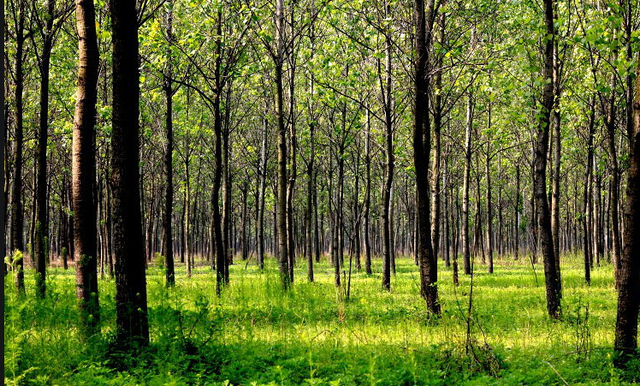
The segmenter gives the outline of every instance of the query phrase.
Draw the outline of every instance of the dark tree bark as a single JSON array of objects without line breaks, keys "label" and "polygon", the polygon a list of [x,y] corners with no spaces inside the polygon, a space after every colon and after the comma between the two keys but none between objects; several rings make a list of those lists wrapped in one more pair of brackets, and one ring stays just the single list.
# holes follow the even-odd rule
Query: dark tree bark
[{"label": "dark tree bark", "polygon": [[[630,165],[627,188],[627,197],[624,214],[626,226],[624,230],[625,245],[621,258],[618,293],[618,301],[617,318],[615,334],[615,350],[618,355],[617,365],[623,367],[631,356],[637,353],[637,342],[638,314],[640,306],[640,240],[638,236],[640,232],[640,76],[636,78],[635,94],[633,106],[633,134],[631,144]],[[639,66],[638,75],[640,75]]]},{"label": "dark tree bark", "polygon": [[[165,195],[165,206],[163,222],[164,246],[166,285],[170,287],[174,286],[175,282],[173,239],[172,221],[173,215],[173,149],[174,145],[173,130],[173,101],[172,97],[174,92],[172,80],[173,73],[171,53],[169,48],[168,53],[166,72],[164,76],[164,87],[166,107],[165,116],[166,139],[167,141],[164,158],[166,178]],[[173,4],[172,0],[168,0],[167,22],[166,31],[169,46],[173,39]]]},{"label": "dark tree bark", "polygon": [[471,265],[469,234],[469,188],[470,180],[471,158],[472,153],[471,148],[471,140],[473,121],[473,100],[471,95],[469,95],[467,106],[467,121],[465,139],[465,163],[463,181],[462,223],[461,236],[464,274],[470,275],[472,270]]},{"label": "dark tree bark", "polygon": [[[385,127],[386,178],[383,190],[383,200],[382,204],[383,218],[383,240],[384,244],[382,278],[382,287],[386,290],[390,290],[391,284],[391,273],[392,255],[391,224],[390,213],[392,196],[391,198],[395,162],[393,140],[392,103],[391,44],[391,40],[390,31],[386,31],[385,46],[385,74],[384,85],[380,84],[383,103]],[[385,4],[385,15],[390,15],[390,8],[389,4]],[[380,78],[382,83],[382,75]]]},{"label": "dark tree bark", "polygon": [[553,57],[555,35],[554,20],[554,0],[544,0],[544,14],[547,38],[545,39],[544,68],[543,76],[546,82],[542,90],[542,104],[538,119],[538,133],[536,142],[534,166],[535,174],[535,196],[542,253],[543,254],[547,300],[547,309],[550,317],[555,319],[560,317],[561,285],[556,264],[556,258],[554,250],[550,211],[547,199],[546,172],[547,156],[549,145],[550,116],[554,103],[554,85],[552,81],[554,64]]},{"label": "dark tree bark", "polygon": [[415,93],[413,138],[414,162],[416,177],[417,194],[418,236],[416,252],[420,267],[421,295],[426,301],[429,312],[438,315],[440,310],[437,287],[437,260],[433,252],[431,243],[430,214],[430,194],[428,176],[430,145],[430,134],[428,80],[429,47],[434,16],[434,0],[428,0],[426,11],[424,0],[415,0],[415,20],[416,36],[415,47],[416,51],[415,66]]},{"label": "dark tree bark", "polygon": [[365,152],[366,185],[364,209],[364,237],[365,259],[365,271],[368,276],[372,274],[370,227],[370,215],[371,193],[371,160],[370,137],[371,137],[370,130],[370,115],[367,109],[366,116],[366,129]]},{"label": "dark tree bark", "polygon": [[277,197],[277,206],[278,218],[277,220],[279,252],[279,263],[281,280],[283,288],[287,291],[291,286],[291,279],[289,269],[289,262],[287,224],[287,134],[284,120],[283,103],[283,69],[285,49],[284,32],[285,34],[284,13],[284,5],[283,0],[276,0],[276,25],[277,43],[275,60],[275,73],[276,91],[275,108],[278,132],[278,174]]},{"label": "dark tree bark", "polygon": [[231,167],[229,161],[231,154],[230,132],[229,121],[230,110],[231,82],[228,82],[226,88],[224,117],[222,135],[222,140],[223,196],[222,240],[225,255],[224,276],[225,285],[229,283],[229,265],[233,263],[233,250],[231,222],[231,203],[232,180],[230,170]]},{"label": "dark tree bark", "polygon": [[76,263],[76,274],[77,294],[84,333],[87,337],[99,332],[100,315],[98,293],[97,268],[97,253],[96,202],[94,198],[96,168],[95,141],[95,127],[99,57],[93,0],[76,0],[77,29],[79,38],[78,49],[78,67],[77,98],[74,115],[72,165],[72,184],[74,251]]},{"label": "dark tree bark", "polygon": [[112,159],[113,219],[113,230],[116,282],[116,307],[117,339],[120,344],[129,346],[135,343],[146,345],[149,340],[149,331],[147,311],[147,299],[139,183],[139,123],[139,78],[138,29],[135,2],[130,0],[110,0],[110,8],[112,17],[113,67]]},{"label": "dark tree bark", "polygon": [[[312,236],[312,229],[313,199],[315,187],[314,182],[314,169],[315,147],[314,137],[315,131],[315,122],[313,122],[309,125],[310,133],[310,151],[309,160],[307,166],[307,205],[305,214],[306,218],[305,220],[306,226],[306,238],[305,236],[306,246],[307,272],[308,282],[314,282],[313,257],[312,247],[313,243]],[[311,83],[310,90],[313,95],[313,83]]]},{"label": "dark tree bark", "polygon": [[618,210],[619,204],[619,186],[620,182],[617,152],[616,148],[615,139],[616,124],[615,119],[615,109],[616,95],[615,90],[616,80],[615,75],[612,75],[610,86],[612,91],[609,98],[605,120],[607,143],[607,149],[609,157],[611,178],[609,191],[611,204],[610,208],[611,214],[611,238],[616,284],[616,288],[619,286],[621,265],[620,262],[621,249],[619,223],[619,214]]},{"label": "dark tree bark", "polygon": [[[491,176],[490,159],[491,161],[490,149],[490,139],[487,143],[486,172],[486,177],[487,185],[486,189],[487,213],[487,236],[486,240],[487,244],[486,246],[488,259],[488,272],[492,274],[494,270],[493,251],[493,216],[492,207],[495,203],[492,203]],[[491,125],[491,112],[489,109],[489,128]]]},{"label": "dark tree bark", "polygon": [[48,224],[47,175],[47,156],[49,99],[50,59],[53,45],[54,31],[55,0],[47,0],[46,5],[47,9],[43,34],[43,44],[42,51],[39,57],[40,85],[40,107],[37,158],[36,218],[34,248],[34,257],[36,272],[36,292],[39,297],[44,298],[46,291],[46,262],[48,258]]},{"label": "dark tree bark", "polygon": [[520,191],[520,165],[516,165],[516,196],[514,208],[514,232],[515,236],[514,238],[515,260],[518,260],[519,256],[519,245],[520,211],[522,201]]},{"label": "dark tree bark", "polygon": [[[24,62],[24,44],[26,39],[25,32],[25,0],[16,0],[18,4],[18,20],[15,20],[16,24],[15,38],[16,42],[15,77],[15,109],[16,123],[14,143],[14,168],[12,189],[11,196],[11,244],[10,248],[11,252],[20,251],[24,255],[24,239],[23,235],[24,221],[24,215],[22,197],[23,192],[22,187],[23,141],[24,136],[23,129],[23,100],[24,78],[23,64]],[[25,291],[24,278],[24,256],[16,261],[14,269],[16,270],[15,283],[19,294],[24,295]],[[5,128],[7,123],[5,119]]]},{"label": "dark tree bark", "polygon": [[[436,261],[439,253],[440,227],[440,201],[441,153],[441,134],[443,110],[441,93],[442,83],[442,55],[437,55],[436,72],[434,78],[434,85],[435,89],[433,93],[434,103],[434,139],[433,137],[434,152],[431,187],[432,191],[431,212],[431,234],[433,251]],[[439,23],[439,39],[442,45],[444,41],[445,15],[442,13]]]},{"label": "dark tree bark", "polygon": [[590,241],[592,217],[591,204],[591,197],[590,195],[591,189],[593,158],[593,143],[595,119],[595,102],[592,98],[591,108],[589,118],[589,130],[587,144],[587,154],[584,189],[583,196],[583,211],[582,216],[583,238],[583,243],[585,278],[585,282],[590,285],[591,279],[590,275],[592,256],[592,245]]},{"label": "dark tree bark", "polygon": [[[552,80],[554,87],[554,107],[551,112],[551,117],[553,129],[553,151],[551,209],[551,226],[553,238],[553,244],[555,259],[556,274],[559,282],[561,282],[560,267],[560,179],[561,157],[561,124],[560,103],[561,85],[559,60],[558,59],[558,40],[556,37],[553,41],[553,65]],[[554,3],[554,13],[557,9],[557,3]]]},{"label": "dark tree bark", "polygon": [[257,255],[258,265],[260,270],[264,269],[265,246],[264,223],[265,200],[266,180],[266,152],[267,130],[267,121],[265,116],[263,123],[263,128],[261,150],[261,155],[259,173],[259,190],[260,188],[259,197],[258,220],[258,257]]}]

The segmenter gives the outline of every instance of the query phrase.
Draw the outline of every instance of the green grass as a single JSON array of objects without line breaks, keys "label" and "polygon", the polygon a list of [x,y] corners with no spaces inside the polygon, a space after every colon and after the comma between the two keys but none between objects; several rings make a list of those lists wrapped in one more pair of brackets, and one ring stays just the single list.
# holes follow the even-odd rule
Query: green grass
[{"label": "green grass", "polygon": [[408,258],[399,259],[390,294],[381,290],[380,260],[373,261],[378,271],[371,276],[354,272],[349,301],[333,285],[333,270],[325,261],[316,267],[316,283],[307,283],[304,262],[299,263],[292,292],[284,294],[280,288],[276,264],[270,259],[264,272],[242,262],[231,267],[231,282],[219,299],[215,295],[215,276],[207,266],[198,267],[189,280],[182,265],[178,268],[176,288],[165,289],[163,270],[152,265],[147,273],[151,345],[143,352],[132,355],[116,355],[109,349],[115,324],[115,280],[105,277],[99,281],[103,336],[87,344],[79,339],[74,270],[49,269],[47,300],[34,300],[33,272],[27,272],[27,298],[17,297],[11,273],[5,279],[4,349],[5,384],[162,385],[166,384],[251,385],[566,385],[623,384],[611,360],[616,303],[611,264],[593,270],[591,287],[585,285],[580,257],[563,257],[563,318],[552,322],[546,315],[542,265],[536,265],[537,281],[528,261],[497,260],[494,275],[487,274],[485,265],[476,264],[471,344],[467,346],[466,321],[470,280],[462,274],[459,288],[452,285],[451,270],[440,265],[439,288],[443,312],[442,318],[430,318],[420,297],[417,267]]}]

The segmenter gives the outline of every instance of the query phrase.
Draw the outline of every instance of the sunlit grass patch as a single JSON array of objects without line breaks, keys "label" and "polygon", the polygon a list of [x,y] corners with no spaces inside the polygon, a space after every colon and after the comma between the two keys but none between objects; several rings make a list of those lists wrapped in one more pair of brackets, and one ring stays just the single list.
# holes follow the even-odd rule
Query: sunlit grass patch
[{"label": "sunlit grass patch", "polygon": [[5,281],[5,384],[217,384],[296,385],[300,384],[339,385],[565,384],[604,384],[618,380],[610,358],[615,320],[616,299],[611,264],[593,270],[591,286],[585,286],[579,256],[563,258],[563,316],[559,322],[547,318],[542,267],[537,265],[537,284],[529,261],[497,260],[494,274],[486,274],[486,266],[476,261],[473,295],[473,311],[469,320],[471,336],[467,337],[467,327],[470,278],[461,274],[459,288],[452,285],[451,269],[440,266],[439,287],[443,313],[439,319],[429,316],[419,293],[418,272],[411,258],[398,259],[391,292],[382,291],[379,271],[368,277],[364,272],[353,272],[349,299],[333,285],[333,269],[324,261],[316,267],[316,282],[308,284],[303,260],[297,264],[293,289],[287,293],[281,291],[276,263],[270,258],[263,273],[255,266],[239,261],[231,267],[231,282],[219,298],[215,294],[215,276],[208,265],[201,263],[194,270],[191,278],[187,278],[184,266],[178,266],[175,288],[165,288],[163,269],[150,264],[147,279],[152,344],[149,349],[128,361],[125,368],[114,367],[107,350],[115,322],[115,286],[112,278],[101,276],[99,284],[103,336],[87,347],[78,336],[74,273],[57,268],[49,270],[48,297],[44,302],[33,299],[34,277],[27,273],[27,298],[18,298],[10,274]]}]

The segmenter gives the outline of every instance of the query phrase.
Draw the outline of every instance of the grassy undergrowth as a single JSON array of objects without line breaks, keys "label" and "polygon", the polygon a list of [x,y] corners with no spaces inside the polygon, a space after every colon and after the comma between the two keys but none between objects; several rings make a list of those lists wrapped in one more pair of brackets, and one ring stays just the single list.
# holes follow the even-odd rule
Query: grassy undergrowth
[{"label": "grassy undergrowth", "polygon": [[593,270],[591,287],[584,285],[581,261],[576,255],[563,257],[562,274],[564,291],[562,320],[550,321],[546,315],[542,266],[536,266],[536,274],[527,261],[497,260],[494,275],[487,275],[485,266],[477,263],[474,281],[471,335],[467,335],[469,278],[461,276],[460,287],[453,287],[450,270],[441,265],[439,288],[443,312],[442,318],[430,318],[420,297],[417,269],[410,258],[399,259],[390,294],[381,290],[381,274],[353,273],[350,300],[334,287],[332,268],[324,261],[316,266],[316,283],[307,283],[303,261],[296,269],[296,279],[291,293],[281,291],[275,262],[270,259],[264,272],[242,262],[231,267],[231,283],[219,298],[215,296],[215,278],[209,267],[199,266],[188,279],[182,266],[178,267],[176,288],[165,289],[163,271],[150,265],[147,278],[152,345],[136,355],[115,355],[109,349],[115,322],[115,283],[110,277],[99,279],[103,335],[86,345],[79,339],[74,270],[49,269],[47,300],[35,300],[33,274],[27,271],[27,298],[17,297],[11,272],[5,279],[4,348],[5,384],[163,385],[167,384],[248,385],[584,385],[619,384],[640,373],[639,365],[623,375],[613,368],[611,360],[616,303],[611,264]]}]

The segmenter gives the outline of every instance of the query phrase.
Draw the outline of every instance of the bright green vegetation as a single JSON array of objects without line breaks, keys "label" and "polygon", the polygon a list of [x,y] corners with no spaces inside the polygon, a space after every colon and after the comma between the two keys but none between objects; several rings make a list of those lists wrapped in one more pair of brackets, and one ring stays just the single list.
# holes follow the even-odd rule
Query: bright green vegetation
[{"label": "bright green vegetation", "polygon": [[[165,289],[161,268],[150,267],[147,274],[152,345],[136,359],[109,351],[110,336],[115,325],[114,279],[102,278],[100,282],[103,339],[86,346],[78,338],[74,270],[50,269],[47,301],[37,301],[31,296],[21,300],[16,296],[11,275],[5,279],[5,384],[128,384],[359,385],[505,385],[535,384],[540,385],[593,385],[621,383],[611,361],[616,301],[611,264],[594,269],[591,288],[584,285],[579,257],[563,257],[564,311],[560,322],[551,321],[546,315],[542,266],[536,265],[537,284],[529,261],[512,262],[498,259],[495,275],[485,274],[485,266],[477,263],[473,292],[472,342],[466,355],[466,326],[470,280],[462,274],[459,288],[452,286],[451,270],[441,266],[440,284],[443,318],[430,320],[420,297],[417,269],[410,259],[399,259],[390,294],[381,290],[379,272],[368,278],[364,273],[353,273],[351,298],[346,302],[333,285],[332,269],[325,261],[316,267],[316,283],[308,284],[300,261],[293,290],[287,295],[280,289],[275,262],[270,260],[264,273],[238,260],[232,267],[231,283],[220,299],[215,296],[215,276],[208,267],[200,266],[189,280],[180,266],[175,289]],[[27,272],[27,292],[34,292],[33,272]]]}]

